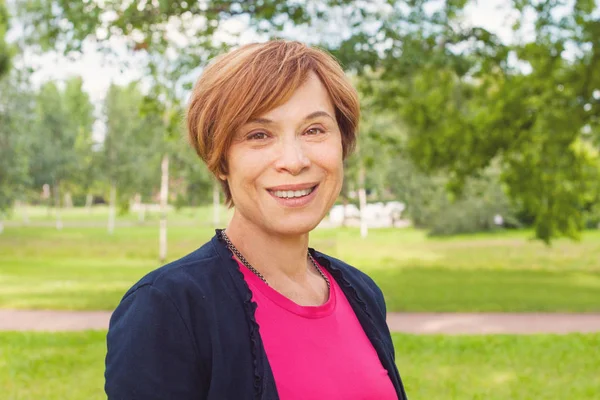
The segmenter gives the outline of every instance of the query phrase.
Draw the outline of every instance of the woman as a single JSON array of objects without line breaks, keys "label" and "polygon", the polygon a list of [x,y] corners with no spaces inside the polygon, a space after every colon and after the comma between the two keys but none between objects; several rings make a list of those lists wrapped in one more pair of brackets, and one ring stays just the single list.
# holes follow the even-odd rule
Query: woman
[{"label": "woman", "polygon": [[234,215],[225,230],[219,230],[213,239],[194,252],[147,275],[128,291],[112,316],[107,338],[106,389],[109,399],[283,399],[373,399],[382,400],[407,398],[394,362],[394,349],[385,318],[385,303],[381,291],[368,276],[345,263],[308,248],[309,234],[323,219],[341,191],[344,159],[353,149],[359,116],[358,97],[337,62],[330,55],[297,42],[275,41],[244,46],[214,60],[202,74],[193,91],[188,110],[188,131],[192,146],[222,184],[228,204],[234,206]]}]

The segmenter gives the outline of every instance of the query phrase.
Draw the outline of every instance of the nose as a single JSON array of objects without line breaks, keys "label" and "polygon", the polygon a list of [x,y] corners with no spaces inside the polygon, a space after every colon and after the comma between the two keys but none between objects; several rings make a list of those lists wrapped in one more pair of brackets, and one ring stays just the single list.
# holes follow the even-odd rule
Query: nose
[{"label": "nose", "polygon": [[294,137],[282,138],[280,149],[280,153],[275,164],[276,170],[283,172],[287,172],[295,176],[299,174],[304,170],[310,166],[310,161],[305,152],[301,139],[294,135]]}]

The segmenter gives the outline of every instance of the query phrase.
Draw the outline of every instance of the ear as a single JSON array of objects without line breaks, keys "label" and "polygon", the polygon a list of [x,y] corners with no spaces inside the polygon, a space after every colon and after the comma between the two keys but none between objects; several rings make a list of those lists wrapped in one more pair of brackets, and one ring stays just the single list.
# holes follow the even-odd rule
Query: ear
[{"label": "ear", "polygon": [[224,181],[228,180],[227,179],[227,176],[223,174],[218,174],[218,176],[217,176],[219,180]]}]

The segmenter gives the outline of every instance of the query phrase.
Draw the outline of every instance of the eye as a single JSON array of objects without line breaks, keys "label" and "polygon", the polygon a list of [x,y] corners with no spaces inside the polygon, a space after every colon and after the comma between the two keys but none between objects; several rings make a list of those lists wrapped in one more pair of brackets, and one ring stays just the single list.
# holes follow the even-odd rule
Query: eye
[{"label": "eye", "polygon": [[324,132],[324,130],[319,127],[310,127],[306,132],[306,134],[311,135],[317,135]]},{"label": "eye", "polygon": [[269,137],[268,136],[265,132],[260,132],[260,131],[258,132],[254,132],[248,135],[247,138],[249,140],[263,140]]}]

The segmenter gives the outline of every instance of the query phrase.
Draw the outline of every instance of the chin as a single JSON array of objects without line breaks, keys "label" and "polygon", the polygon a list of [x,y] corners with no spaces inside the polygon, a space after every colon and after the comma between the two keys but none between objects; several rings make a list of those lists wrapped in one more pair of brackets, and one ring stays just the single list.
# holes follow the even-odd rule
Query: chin
[{"label": "chin", "polygon": [[306,218],[302,219],[298,218],[289,218],[284,221],[278,221],[272,224],[271,225],[271,230],[276,233],[280,235],[289,236],[298,236],[302,235],[307,234],[317,227],[321,220],[317,218]]}]

